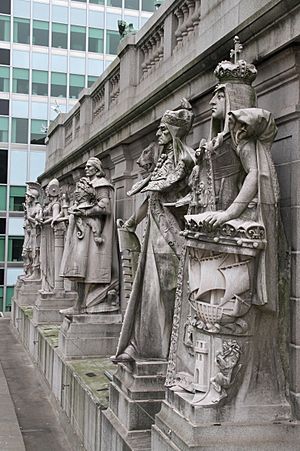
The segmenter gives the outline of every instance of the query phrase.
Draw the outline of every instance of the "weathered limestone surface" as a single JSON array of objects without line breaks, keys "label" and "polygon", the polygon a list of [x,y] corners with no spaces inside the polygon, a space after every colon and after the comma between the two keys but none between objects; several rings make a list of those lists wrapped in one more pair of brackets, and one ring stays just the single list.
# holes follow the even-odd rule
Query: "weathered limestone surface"
[{"label": "weathered limestone surface", "polygon": [[[278,343],[283,368],[282,379],[289,382],[288,392],[292,407],[292,418],[300,419],[300,341],[299,228],[299,97],[299,67],[300,7],[297,0],[246,1],[240,0],[225,2],[220,0],[187,2],[170,0],[163,5],[137,34],[126,37],[120,46],[118,57],[91,88],[83,91],[78,103],[71,112],[56,119],[50,129],[46,172],[39,179],[44,187],[56,176],[65,192],[83,177],[83,168],[89,157],[98,157],[114,187],[116,218],[129,219],[146,198],[142,192],[128,198],[126,194],[141,178],[141,171],[136,162],[146,148],[155,141],[157,126],[165,111],[179,108],[182,97],[188,98],[195,115],[193,126],[187,138],[187,146],[197,150],[201,138],[210,136],[210,109],[209,104],[215,83],[213,71],[219,61],[226,59],[231,48],[233,37],[238,34],[244,46],[244,59],[255,64],[258,74],[254,84],[258,98],[258,107],[273,113],[278,129],[272,148],[272,155],[280,185],[280,210],[287,243],[280,255],[279,297],[281,301],[279,313],[281,331]],[[246,420],[258,414],[255,407],[243,412],[245,423],[230,425],[225,421],[232,413],[221,406],[210,415],[206,408],[192,407],[193,393],[168,391],[167,397],[153,427],[152,450],[201,449],[203,444],[210,449],[242,449],[241,442],[251,449],[295,449],[299,440],[299,424],[285,421],[290,415],[288,404],[279,402],[276,408],[278,417],[264,424],[251,424]],[[146,375],[140,375],[141,385],[136,386],[135,376],[137,369],[123,363],[111,384],[111,405],[103,417],[102,430],[102,449],[113,443],[113,450],[150,449],[150,423],[154,423],[154,415],[147,425],[142,416],[140,426],[136,423],[138,399],[146,394]],[[122,255],[131,268],[123,266],[120,312],[124,313],[133,284],[132,255],[125,249]],[[23,310],[15,303],[15,325],[19,322],[25,338],[29,336],[28,321],[18,320]],[[159,394],[155,402],[160,403],[164,392],[154,373],[148,379],[153,380]],[[36,355],[36,333],[31,325],[30,339],[32,355]],[[141,242],[145,225],[142,221],[135,231]],[[260,408],[260,421],[273,409],[269,407]],[[147,413],[157,413],[155,405]],[[210,422],[209,426],[199,426],[204,421]],[[136,390],[130,391],[132,383]]]}]

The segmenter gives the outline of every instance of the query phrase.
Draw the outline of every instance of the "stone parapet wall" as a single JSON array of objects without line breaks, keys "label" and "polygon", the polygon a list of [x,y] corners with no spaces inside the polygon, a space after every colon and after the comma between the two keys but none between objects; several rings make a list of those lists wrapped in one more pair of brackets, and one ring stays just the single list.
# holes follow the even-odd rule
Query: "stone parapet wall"
[{"label": "stone parapet wall", "polygon": [[166,1],[139,32],[124,39],[120,45],[118,56],[91,88],[83,91],[77,105],[67,114],[60,115],[50,127],[46,171],[39,179],[45,186],[54,176],[67,183],[79,177],[83,166],[90,156],[100,157],[115,187],[116,217],[128,218],[142,199],[142,194],[129,199],[125,194],[140,176],[135,160],[146,146],[154,140],[157,123],[166,109],[172,109],[178,106],[183,95],[189,99],[195,113],[195,121],[187,143],[196,149],[201,138],[209,135],[209,110],[208,101],[216,82],[213,76],[213,69],[219,61],[228,58],[233,36],[238,34],[245,49],[243,56],[246,60],[255,62],[258,72],[255,85],[258,96],[258,105],[274,113],[278,130],[272,152],[280,183],[282,220],[288,243],[286,251],[280,258],[290,260],[290,271],[285,274],[280,287],[283,298],[290,298],[290,303],[284,307],[290,311],[290,324],[286,326],[287,334],[281,337],[280,347],[289,343],[290,360],[284,364],[290,380],[290,392],[295,414],[300,419],[300,259],[299,172],[300,168],[299,131],[299,105],[300,93],[299,74],[300,6],[298,0],[246,1],[242,0],[220,1],[188,1]]}]

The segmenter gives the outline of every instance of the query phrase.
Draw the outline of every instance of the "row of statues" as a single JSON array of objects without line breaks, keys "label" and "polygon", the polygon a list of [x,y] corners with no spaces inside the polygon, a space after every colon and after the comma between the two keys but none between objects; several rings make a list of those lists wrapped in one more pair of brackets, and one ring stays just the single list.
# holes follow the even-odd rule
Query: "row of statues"
[{"label": "row of statues", "polygon": [[87,162],[85,168],[86,176],[77,181],[71,207],[65,194],[61,194],[58,179],[53,179],[47,186],[44,194],[40,185],[35,182],[29,182],[24,206],[25,214],[25,220],[24,224],[25,236],[23,248],[24,270],[23,280],[41,280],[41,293],[54,293],[64,289],[64,280],[75,282],[78,296],[74,306],[61,312],[65,315],[71,315],[83,313],[93,313],[118,310],[119,306],[117,255],[116,242],[113,235],[113,187],[106,178],[100,160],[92,157]]},{"label": "row of statues", "polygon": [[[272,114],[257,107],[253,82],[256,76],[256,68],[237,57],[241,47],[237,38],[233,61],[222,61],[214,71],[219,81],[211,100],[211,125],[209,138],[200,140],[199,149],[193,150],[185,141],[192,127],[193,115],[191,104],[184,98],[179,109],[165,112],[158,127],[157,138],[159,149],[154,145],[149,147],[154,164],[147,165],[148,175],[136,183],[128,194],[144,193],[146,197],[139,209],[125,222],[119,222],[119,233],[128,234],[129,241],[137,243],[136,228],[144,219],[145,227],[115,360],[124,363],[139,359],[168,359],[167,385],[173,390],[192,394],[191,403],[201,406],[215,405],[236,393],[245,384],[256,384],[253,369],[259,367],[268,374],[270,363],[263,360],[267,352],[274,356],[274,338],[278,308],[277,281],[278,200],[279,194],[277,178],[271,156],[271,146],[277,131]],[[116,244],[113,221],[113,187],[106,179],[100,161],[90,157],[85,168],[86,175],[77,182],[72,206],[68,206],[65,199],[59,197],[59,183],[53,179],[46,191],[48,202],[41,207],[39,186],[28,183],[25,206],[25,238],[23,254],[26,279],[37,278],[41,271],[42,290],[55,290],[53,261],[49,256],[58,229],[66,228],[64,247],[59,269],[59,277],[77,282],[78,300],[74,306],[63,313],[67,315],[108,311],[118,308],[119,296]]]}]

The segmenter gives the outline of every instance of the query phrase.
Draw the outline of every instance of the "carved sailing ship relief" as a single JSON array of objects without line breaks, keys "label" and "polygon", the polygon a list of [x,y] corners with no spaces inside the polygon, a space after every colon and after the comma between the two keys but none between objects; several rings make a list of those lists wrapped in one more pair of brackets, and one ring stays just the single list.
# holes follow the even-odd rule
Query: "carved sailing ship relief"
[{"label": "carved sailing ship relief", "polygon": [[[228,406],[231,418],[235,418],[233,406],[247,410],[247,402],[270,405],[270,415],[276,415],[276,405],[281,409],[281,393],[275,389],[280,368],[280,358],[274,339],[278,332],[277,325],[278,300],[277,287],[277,240],[278,236],[277,221],[278,185],[270,151],[276,132],[276,125],[270,112],[256,108],[255,92],[251,85],[257,73],[253,65],[237,59],[241,46],[237,37],[235,41],[234,62],[224,61],[217,66],[215,73],[220,82],[210,103],[212,107],[211,135],[208,141],[202,139],[196,154],[197,161],[189,180],[191,192],[186,198],[178,201],[178,206],[189,203],[189,214],[185,216],[185,229],[181,233],[185,240],[185,248],[180,263],[168,369],[166,383],[173,395],[174,407],[179,408],[182,399],[196,408]],[[257,367],[265,375],[257,379]],[[274,360],[270,363],[265,355],[272,355]]]}]

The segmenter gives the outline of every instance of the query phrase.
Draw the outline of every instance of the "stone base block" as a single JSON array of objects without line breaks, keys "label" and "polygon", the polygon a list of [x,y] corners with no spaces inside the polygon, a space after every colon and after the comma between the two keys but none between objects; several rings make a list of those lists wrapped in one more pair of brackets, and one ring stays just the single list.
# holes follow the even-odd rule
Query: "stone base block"
[{"label": "stone base block", "polygon": [[106,444],[113,443],[112,451],[124,451],[129,449],[136,450],[145,450],[150,449],[150,437],[151,427],[155,420],[155,415],[160,411],[161,403],[165,396],[165,390],[164,386],[167,362],[158,360],[156,361],[143,361],[139,360],[129,364],[119,363],[117,372],[113,375],[113,380],[110,386],[110,402],[109,407],[105,413],[105,420],[103,424],[105,431],[102,436],[105,441],[102,445],[103,449],[107,449]]},{"label": "stone base block", "polygon": [[34,305],[37,299],[39,291],[41,287],[41,280],[26,280],[18,279],[15,289],[14,294],[15,301],[19,306]]},{"label": "stone base block", "polygon": [[70,318],[65,317],[63,321],[59,336],[59,350],[66,359],[71,358],[75,358],[99,356],[110,356],[115,354],[122,324],[122,318],[121,314],[84,314],[80,315],[75,315]]},{"label": "stone base block", "polygon": [[213,409],[203,408],[203,416],[208,415],[202,423],[195,424],[190,421],[166,401],[164,401],[160,412],[156,417],[155,424],[152,428],[152,450],[169,451],[198,451],[202,450],[209,451],[238,451],[242,450],[257,451],[273,451],[286,450],[293,451],[299,446],[300,434],[300,423],[286,420],[261,421],[259,418],[256,422],[251,421],[231,422],[215,422],[209,417],[209,412]]},{"label": "stone base block", "polygon": [[72,307],[77,297],[77,292],[71,292],[59,291],[51,293],[45,293],[40,291],[37,298],[36,302],[33,308],[33,322],[35,325],[44,324],[62,323],[63,317],[58,310],[67,308]]},{"label": "stone base block", "polygon": [[109,408],[108,410],[102,412],[101,442],[101,450],[120,451],[151,451],[151,430],[130,431],[126,430],[120,421]]}]

